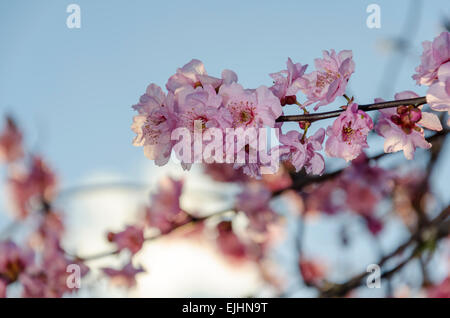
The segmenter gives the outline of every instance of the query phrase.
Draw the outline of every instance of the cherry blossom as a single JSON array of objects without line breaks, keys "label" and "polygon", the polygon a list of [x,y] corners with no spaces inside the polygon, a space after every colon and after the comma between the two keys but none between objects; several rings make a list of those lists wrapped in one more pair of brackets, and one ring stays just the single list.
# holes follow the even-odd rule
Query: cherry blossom
[{"label": "cherry blossom", "polygon": [[14,121],[11,117],[6,117],[6,125],[0,135],[0,160],[7,162],[12,162],[19,159],[23,156],[22,135]]},{"label": "cherry blossom", "polygon": [[326,144],[325,150],[328,156],[333,157],[338,157],[350,161],[358,157],[364,148],[368,148],[367,137],[369,131],[373,129],[373,123],[371,117],[361,110],[358,110],[358,106],[355,102],[346,107],[348,108],[334,121],[333,125],[328,127],[326,132],[328,137]]},{"label": "cherry blossom", "polygon": [[[407,105],[396,108],[388,108],[380,110],[380,117],[375,128],[377,133],[385,138],[384,151],[388,153],[395,152],[403,150],[405,157],[410,160],[414,158],[414,154],[416,147],[427,149],[431,148],[431,144],[426,141],[424,137],[424,132],[422,127],[429,129],[438,131],[443,129],[437,116],[433,114],[420,111],[422,107],[416,108]],[[419,96],[412,91],[405,91],[395,95],[396,100],[408,99]],[[376,99],[376,102],[381,102],[383,99]]]},{"label": "cherry blossom", "polygon": [[287,63],[287,70],[283,70],[279,72],[270,74],[274,81],[274,85],[270,88],[274,95],[279,98],[282,106],[289,104],[294,104],[297,102],[296,97],[297,92],[300,90],[300,80],[304,73],[308,65],[302,65],[299,63],[294,64],[290,58],[288,58]]},{"label": "cherry blossom", "polygon": [[281,159],[289,161],[295,168],[296,172],[298,172],[304,167],[307,173],[312,174],[322,174],[325,168],[323,156],[316,152],[322,150],[322,145],[325,135],[325,131],[322,127],[312,136],[304,139],[301,133],[293,130],[284,135],[280,135],[280,142],[284,145],[280,147]]},{"label": "cherry blossom", "polygon": [[188,63],[181,68],[177,70],[176,74],[170,77],[166,85],[166,87],[169,92],[176,93],[180,90],[188,86],[195,88],[201,86],[210,85],[217,89],[220,85],[225,84],[230,84],[234,82],[237,82],[238,78],[234,72],[230,70],[224,70],[222,73],[222,79],[217,78],[208,76],[204,66],[202,62],[198,60],[194,59]]},{"label": "cherry blossom", "polygon": [[423,53],[421,59],[421,63],[416,69],[417,73],[413,75],[413,79],[416,80],[417,84],[431,86],[438,78],[438,73],[440,66],[450,61],[450,33],[445,31],[437,37],[432,42],[428,41],[424,41],[422,44],[423,48]]},{"label": "cherry blossom", "polygon": [[352,73],[354,73],[355,65],[352,59],[352,51],[348,50],[340,51],[337,55],[334,50],[329,51],[323,51],[323,59],[315,59],[315,66],[316,70],[303,76],[300,82],[301,86],[301,91],[306,95],[307,99],[303,106],[307,106],[318,102],[313,109],[317,110],[321,106],[327,105],[333,102],[336,98],[336,97],[344,95],[346,87]]},{"label": "cherry blossom", "polygon": [[116,233],[109,232],[107,236],[109,242],[115,243],[120,251],[126,249],[128,249],[133,255],[140,251],[143,245],[144,241],[144,236],[143,229],[139,227],[135,226],[127,226],[124,231]]},{"label": "cherry blossom", "polygon": [[106,268],[102,268],[103,273],[108,276],[113,284],[130,288],[136,285],[136,275],[146,271],[140,266],[135,267],[130,261],[121,269]]},{"label": "cherry blossom", "polygon": [[[430,87],[427,92],[426,98],[429,105],[432,110],[439,111],[447,111],[450,116],[450,62],[447,62],[440,67],[438,71],[438,81],[434,82]],[[450,127],[450,117],[447,123]]]}]

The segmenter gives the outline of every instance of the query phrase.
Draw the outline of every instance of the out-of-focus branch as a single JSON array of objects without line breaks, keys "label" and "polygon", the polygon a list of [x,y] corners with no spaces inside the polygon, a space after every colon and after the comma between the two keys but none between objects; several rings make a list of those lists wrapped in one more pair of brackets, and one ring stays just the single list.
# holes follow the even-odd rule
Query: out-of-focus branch
[{"label": "out-of-focus branch", "polygon": [[[382,268],[387,261],[398,255],[415,243],[416,246],[411,254],[405,259],[393,268],[382,273],[380,278],[388,278],[390,277],[399,271],[412,260],[421,255],[426,250],[426,243],[432,240],[436,241],[449,235],[450,233],[450,220],[446,220],[450,215],[450,206],[447,206],[441,213],[426,226],[419,229],[410,237],[410,239],[401,245],[395,250],[383,258],[379,260],[378,265]],[[363,284],[366,276],[370,273],[364,272],[343,283],[339,284],[331,284],[320,291],[321,297],[341,297],[346,295],[347,293]]]}]

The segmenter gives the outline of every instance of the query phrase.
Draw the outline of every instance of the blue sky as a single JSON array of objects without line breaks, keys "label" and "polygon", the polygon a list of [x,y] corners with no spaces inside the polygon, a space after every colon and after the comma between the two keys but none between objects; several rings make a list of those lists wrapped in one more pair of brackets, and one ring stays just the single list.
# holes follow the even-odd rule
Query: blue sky
[{"label": "blue sky", "polygon": [[[133,113],[131,108],[151,81],[163,87],[169,76],[194,57],[203,61],[209,74],[218,76],[225,67],[236,71],[242,84],[249,88],[272,84],[268,74],[284,69],[287,57],[303,64],[312,64],[324,49],[352,49],[357,69],[350,82],[350,89],[360,104],[371,103],[375,97],[392,98],[392,93],[403,90],[413,90],[422,95],[425,89],[416,86],[411,77],[419,61],[421,40],[431,40],[443,30],[440,24],[443,17],[450,14],[447,0],[423,1],[418,28],[394,87],[388,92],[380,91],[380,83],[389,55],[380,50],[380,42],[399,37],[411,1],[364,1],[360,0],[338,1],[237,1],[233,0],[217,1],[71,0],[10,1],[0,0],[0,113],[12,113],[22,126],[31,149],[44,155],[60,176],[63,187],[78,184],[98,171],[116,174],[129,181],[150,182],[148,174],[141,174],[143,166],[153,165],[144,157],[142,149],[131,146],[133,134],[130,129]],[[66,25],[66,8],[71,2],[81,6],[81,29],[68,29]],[[381,6],[381,29],[368,29],[366,8],[371,2]],[[450,173],[448,165],[441,164],[440,177],[435,184],[445,185]],[[380,152],[381,142],[377,141],[373,152]],[[449,200],[448,190],[443,189],[443,195]]]}]

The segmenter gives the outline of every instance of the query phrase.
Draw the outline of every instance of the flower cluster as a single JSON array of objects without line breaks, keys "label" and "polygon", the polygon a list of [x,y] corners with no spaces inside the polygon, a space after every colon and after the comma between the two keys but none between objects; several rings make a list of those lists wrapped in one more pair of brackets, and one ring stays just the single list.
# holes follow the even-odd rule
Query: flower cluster
[{"label": "flower cluster", "polygon": [[[407,159],[412,159],[417,147],[427,149],[432,145],[425,140],[424,128],[437,131],[442,130],[439,118],[435,114],[424,111],[423,106],[407,102],[403,105],[368,109],[362,108],[345,94],[346,87],[355,69],[352,52],[348,50],[339,51],[323,51],[323,58],[314,60],[315,70],[307,73],[308,64],[295,63],[288,57],[285,70],[269,74],[274,83],[271,87],[261,86],[255,89],[246,89],[238,83],[238,77],[233,71],[223,70],[221,78],[208,75],[202,62],[193,60],[179,69],[166,83],[167,94],[156,84],[149,85],[146,92],[133,107],[139,114],[134,117],[132,128],[136,135],[134,145],[143,146],[145,155],[159,165],[167,164],[173,150],[184,169],[189,169],[193,163],[232,164],[233,169],[240,170],[249,176],[259,178],[267,172],[261,172],[262,166],[267,167],[267,155],[271,161],[268,172],[275,173],[280,164],[273,166],[273,161],[289,162],[297,172],[303,169],[309,174],[321,175],[325,169],[325,160],[320,151],[324,150],[329,157],[335,157],[350,161],[358,157],[364,149],[369,147],[367,136],[373,129],[385,139],[384,152],[403,151]],[[422,63],[413,77],[417,83],[430,86],[426,98],[433,111],[450,111],[450,36],[448,32],[444,32],[432,42],[425,42]],[[325,129],[320,127],[313,135],[308,136],[308,130],[314,122],[306,120],[298,122],[302,132],[296,130],[280,131],[282,125],[283,106],[297,105],[305,112],[305,118],[313,118],[307,107],[314,104],[314,110],[333,102],[339,97],[345,97],[348,103],[340,107],[337,119]],[[248,134],[248,129],[270,127],[277,130],[278,143],[262,152],[260,148],[266,136]],[[406,100],[420,97],[413,92],[405,91],[395,95],[395,100]],[[365,110],[379,110],[379,120],[375,123]],[[299,92],[305,95],[305,101],[301,104],[298,97]],[[227,134],[232,128],[236,133],[229,138]],[[189,134],[180,133],[179,129],[185,129]],[[182,135],[183,146],[175,142],[180,140]],[[376,98],[376,104],[384,101],[380,98]]]}]

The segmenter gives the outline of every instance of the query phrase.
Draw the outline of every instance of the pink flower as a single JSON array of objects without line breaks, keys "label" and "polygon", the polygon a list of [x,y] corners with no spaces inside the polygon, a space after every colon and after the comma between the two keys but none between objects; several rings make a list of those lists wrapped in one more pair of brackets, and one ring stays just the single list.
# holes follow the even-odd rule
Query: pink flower
[{"label": "pink flower", "polygon": [[7,294],[6,295],[7,289],[7,285],[6,281],[0,278],[0,298],[6,298]]},{"label": "pink flower", "polygon": [[23,156],[22,139],[22,135],[14,121],[11,117],[6,117],[6,126],[0,136],[0,160],[7,162],[12,162],[19,159]]},{"label": "pink flower", "polygon": [[289,161],[295,168],[298,173],[304,166],[307,174],[322,174],[325,167],[324,159],[320,154],[316,152],[322,149],[322,145],[325,135],[325,130],[321,127],[314,135],[303,140],[302,139],[303,134],[293,130],[284,135],[280,135],[280,142],[283,144],[280,148],[281,159]]},{"label": "pink flower", "polygon": [[221,182],[245,182],[249,180],[248,176],[243,173],[239,170],[234,169],[232,164],[222,163],[212,163],[210,164],[205,164],[204,169],[205,173],[209,175],[214,181]]},{"label": "pink flower", "polygon": [[120,251],[126,249],[128,249],[133,255],[140,251],[142,247],[145,240],[144,237],[143,229],[136,226],[127,226],[125,230],[119,233],[115,233],[109,232],[107,236],[108,241],[115,243]]},{"label": "pink flower", "polygon": [[7,284],[12,283],[18,280],[19,276],[23,274],[28,267],[31,266],[34,260],[34,254],[28,250],[24,250],[17,246],[14,242],[10,241],[0,242],[0,280]]},{"label": "pink flower", "polygon": [[449,276],[440,283],[440,284],[430,287],[428,291],[427,296],[430,298],[450,298],[450,276]]},{"label": "pink flower", "polygon": [[450,32],[442,32],[439,36],[434,39],[433,42],[428,41],[424,41],[422,44],[424,50],[421,59],[421,63],[416,69],[417,73],[413,75],[413,79],[416,80],[417,84],[431,86],[438,78],[438,71],[441,66],[442,65],[450,61]]},{"label": "pink flower", "polygon": [[173,144],[171,140],[171,132],[176,126],[175,103],[174,97],[171,92],[166,96],[156,84],[150,84],[146,92],[141,98],[139,104],[132,107],[140,113],[133,118],[132,130],[137,134],[133,141],[134,146],[144,146],[144,153],[149,159],[154,160],[157,165],[161,166],[166,164],[169,160]]},{"label": "pink flower", "polygon": [[223,103],[225,107],[231,114],[231,125],[229,126],[234,128],[241,127],[245,128],[250,127],[260,128],[265,125],[271,127],[275,127],[275,119],[279,117],[282,113],[281,105],[279,100],[267,87],[263,86],[258,87],[256,90],[244,90],[242,86],[236,83],[221,86],[219,93],[223,98]]},{"label": "pink flower", "polygon": [[210,85],[206,85],[202,87],[193,88],[189,87],[180,92],[178,96],[179,110],[180,113],[179,118],[179,127],[186,127],[192,132],[194,132],[195,124],[201,124],[201,126],[196,129],[204,130],[213,127],[221,127],[226,122],[231,122],[231,117],[228,111],[221,107],[222,97],[216,93],[215,89]]},{"label": "pink flower", "polygon": [[305,284],[310,285],[316,284],[325,278],[325,269],[323,265],[316,261],[303,259],[299,261],[299,269],[304,280]]},{"label": "pink flower", "polygon": [[41,204],[51,201],[55,193],[56,183],[56,177],[41,158],[35,155],[31,160],[31,166],[27,172],[23,173],[24,172],[17,173],[10,178],[9,185],[13,202],[19,214],[18,217],[22,219],[26,217],[30,211],[30,202],[32,198],[37,198]]},{"label": "pink flower", "polygon": [[[384,151],[387,153],[395,152],[403,150],[405,157],[410,160],[413,159],[416,147],[429,149],[432,145],[425,140],[422,126],[429,129],[441,131],[442,127],[437,116],[430,113],[421,112],[422,107],[416,108],[412,106],[401,106],[397,108],[389,108],[380,110],[380,117],[375,129],[378,134],[386,139],[384,145]],[[410,91],[405,91],[395,95],[396,100],[408,99],[418,97],[418,95]],[[374,101],[379,102],[383,101],[381,98]]]},{"label": "pink flower", "polygon": [[237,197],[235,206],[236,210],[244,212],[249,220],[249,228],[257,232],[266,232],[270,223],[271,223],[275,220],[276,216],[275,212],[270,207],[270,201],[272,197],[272,193],[260,184],[258,183],[251,184],[248,184],[244,189]]},{"label": "pink flower", "polygon": [[290,58],[288,58],[287,63],[287,70],[283,70],[279,72],[270,74],[274,81],[274,85],[270,89],[276,97],[277,96],[280,100],[282,106],[289,104],[296,104],[296,95],[300,88],[300,79],[303,75],[308,65],[303,65],[303,66],[299,63],[294,64]]},{"label": "pink flower", "polygon": [[228,70],[224,70],[222,73],[222,80],[214,77],[208,76],[204,66],[202,62],[198,60],[194,59],[188,63],[181,68],[177,70],[176,74],[170,77],[166,85],[166,87],[169,92],[176,93],[181,89],[188,86],[195,88],[201,86],[211,85],[216,89],[223,84],[229,84],[237,81],[238,79],[236,74],[232,71]]},{"label": "pink flower", "polygon": [[352,52],[348,50],[344,50],[336,54],[334,50],[331,50],[331,54],[327,51],[323,51],[323,59],[315,59],[315,64],[316,70],[308,74],[304,75],[300,81],[302,91],[307,97],[307,101],[303,104],[306,106],[314,103],[319,102],[314,108],[316,110],[321,106],[329,104],[335,100],[337,96],[341,96],[345,94],[346,87],[351,75],[354,71],[355,65],[352,59]]},{"label": "pink flower", "polygon": [[171,178],[165,178],[160,181],[158,192],[152,195],[151,200],[151,204],[147,209],[147,222],[149,226],[158,228],[163,234],[170,232],[175,227],[188,222],[189,218],[187,214],[180,208],[180,197],[182,193],[183,182],[182,180],[178,181]]},{"label": "pink flower", "polygon": [[104,274],[110,277],[112,283],[117,285],[126,287],[130,288],[136,285],[136,275],[146,271],[140,266],[136,267],[135,268],[131,262],[119,270],[111,268],[103,268],[102,270]]},{"label": "pink flower", "polygon": [[367,136],[369,132],[373,127],[372,119],[364,112],[358,109],[357,103],[353,103],[334,121],[333,125],[327,128],[327,133],[328,137],[325,150],[328,156],[342,158],[348,161],[355,159],[362,151],[363,148],[368,148],[367,140]]},{"label": "pink flower", "polygon": [[222,221],[217,225],[217,229],[218,235],[216,241],[219,248],[222,253],[234,260],[239,260],[244,259],[247,255],[248,251],[246,246],[233,231],[232,227],[232,223],[229,221]]},{"label": "pink flower", "polygon": [[[430,108],[436,111],[446,111],[450,114],[450,62],[447,62],[440,67],[438,71],[438,81],[431,85],[427,92],[426,98]],[[450,127],[450,117],[447,123]]]}]

